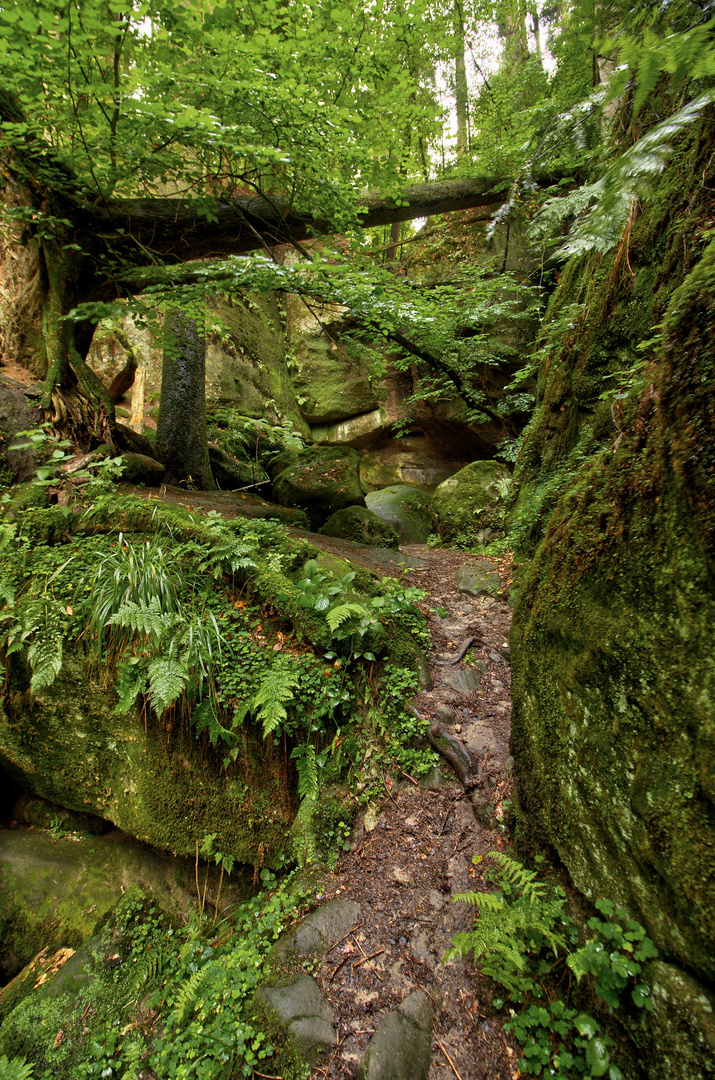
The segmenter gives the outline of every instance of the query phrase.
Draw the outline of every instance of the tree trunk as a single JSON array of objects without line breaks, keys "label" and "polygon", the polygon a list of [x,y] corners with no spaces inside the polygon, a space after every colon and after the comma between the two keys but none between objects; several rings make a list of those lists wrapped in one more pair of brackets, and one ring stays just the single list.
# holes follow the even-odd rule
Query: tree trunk
[{"label": "tree trunk", "polygon": [[198,319],[172,307],[165,316],[161,397],[156,442],[158,455],[166,467],[166,481],[172,483],[190,483],[204,490],[215,488],[209,462],[206,429],[205,396],[205,336],[202,316]]},{"label": "tree trunk", "polygon": [[45,283],[42,320],[47,364],[46,374],[40,406],[48,417],[67,435],[89,450],[104,443],[115,449],[115,414],[114,403],[108,390],[85,361],[95,327],[87,321],[75,323],[67,317],[77,301],[78,284],[81,278],[77,253],[66,249],[63,239],[42,245]]},{"label": "tree trunk", "polygon": [[454,23],[454,35],[455,47],[454,51],[455,73],[455,96],[457,131],[457,156],[459,161],[465,157],[469,148],[468,119],[468,88],[465,59],[465,37],[462,8],[459,0],[455,0],[453,13]]}]

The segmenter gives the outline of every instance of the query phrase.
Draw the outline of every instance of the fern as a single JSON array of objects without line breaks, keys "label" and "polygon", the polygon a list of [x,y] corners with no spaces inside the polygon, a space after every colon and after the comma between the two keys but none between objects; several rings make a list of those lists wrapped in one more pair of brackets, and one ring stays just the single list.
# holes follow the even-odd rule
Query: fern
[{"label": "fern", "polygon": [[466,903],[479,910],[472,930],[455,935],[444,960],[472,954],[475,963],[481,961],[482,970],[513,994],[517,992],[520,973],[524,972],[529,954],[540,952],[546,942],[556,954],[567,943],[559,927],[562,921],[564,898],[560,892],[552,894],[546,884],[536,881],[536,874],[502,853],[492,852],[488,855],[501,869],[501,891],[494,893],[470,892],[456,895],[453,901]]},{"label": "fern", "polygon": [[168,708],[183,694],[189,680],[189,673],[185,665],[177,659],[160,657],[151,661],[148,666],[148,675],[149,687],[148,694],[154,709],[159,716]]},{"label": "fern", "polygon": [[258,565],[254,557],[256,553],[247,542],[240,538],[233,536],[221,536],[220,540],[214,544],[210,552],[202,561],[200,565],[201,570],[210,572],[214,578],[220,578],[227,570],[233,573],[244,572],[249,573],[257,571]]},{"label": "fern", "polygon": [[28,651],[28,661],[33,671],[30,687],[32,693],[37,693],[53,684],[61,669],[63,657],[63,650],[62,637],[56,633],[49,636],[42,636],[36,635]]},{"label": "fern", "polygon": [[296,672],[284,667],[276,666],[265,676],[251,702],[250,710],[256,713],[256,719],[263,723],[263,737],[265,738],[279,727],[287,718],[285,704],[293,699],[293,690],[299,683],[299,678]]},{"label": "fern", "polygon": [[318,762],[314,746],[310,743],[304,743],[294,749],[290,757],[295,760],[298,774],[298,796],[302,799],[306,798],[317,799],[319,794],[318,771]]},{"label": "fern", "polygon": [[199,996],[201,985],[207,975],[207,967],[202,967],[193,974],[189,980],[180,986],[174,1005],[174,1009],[168,1020],[168,1025],[182,1026],[188,1021],[192,1014],[200,1005]]},{"label": "fern", "polygon": [[[648,180],[662,172],[672,151],[671,142],[683,129],[697,120],[708,104],[715,100],[715,92],[709,91],[702,94],[652,129],[630,149],[618,157],[598,182],[583,187],[577,195],[582,206],[590,205],[556,255],[566,258],[595,250],[604,254],[618,243],[635,202],[648,192]],[[572,213],[574,209],[574,196],[569,201],[557,199],[549,201],[545,206],[546,220]]]},{"label": "fern", "polygon": [[158,597],[152,597],[148,604],[142,602],[128,601],[122,604],[118,611],[108,619],[107,626],[118,626],[159,642],[175,627],[183,621],[181,615],[175,612],[163,612]]},{"label": "fern", "polygon": [[0,1080],[32,1080],[34,1073],[34,1065],[26,1063],[24,1059],[14,1057],[9,1059],[4,1055],[0,1055]]},{"label": "fern", "polygon": [[220,740],[229,743],[235,742],[237,737],[234,732],[224,727],[219,721],[215,704],[211,699],[205,699],[197,704],[194,708],[191,715],[191,723],[198,737],[204,730],[208,731],[210,742],[215,747]]},{"label": "fern", "polygon": [[2,600],[9,605],[13,605],[15,601],[15,591],[13,586],[4,573],[0,574],[0,600]]},{"label": "fern", "polygon": [[148,672],[148,664],[145,658],[137,657],[131,657],[119,665],[116,689],[120,699],[114,709],[115,714],[125,714],[130,711],[139,696],[143,696],[147,693],[149,677]]},{"label": "fern", "polygon": [[362,605],[354,603],[343,603],[331,609],[326,616],[326,621],[330,630],[334,633],[344,622],[352,616],[363,617],[368,614],[366,610]]},{"label": "fern", "polygon": [[146,1048],[141,1040],[135,1038],[128,1042],[125,1042],[122,1046],[122,1066],[123,1070],[119,1080],[136,1080],[137,1075],[142,1075],[138,1070],[139,1065],[146,1053]]}]

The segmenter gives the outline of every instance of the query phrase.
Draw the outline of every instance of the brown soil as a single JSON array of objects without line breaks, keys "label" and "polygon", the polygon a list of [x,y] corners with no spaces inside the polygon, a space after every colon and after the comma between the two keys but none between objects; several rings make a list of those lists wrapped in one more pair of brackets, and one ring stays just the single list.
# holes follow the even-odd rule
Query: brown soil
[{"label": "brown soil", "polygon": [[[471,961],[459,960],[444,964],[442,959],[455,933],[471,926],[470,908],[451,899],[458,893],[482,887],[483,856],[507,845],[499,823],[512,786],[508,746],[510,711],[508,662],[496,651],[506,645],[510,611],[502,599],[471,598],[457,590],[453,575],[465,560],[499,571],[505,590],[509,582],[508,561],[477,559],[457,553],[420,547],[405,550],[424,565],[405,574],[408,582],[428,591],[430,608],[445,608],[444,619],[433,610],[428,618],[434,649],[455,655],[465,638],[475,634],[489,643],[470,651],[460,664],[449,666],[430,665],[435,687],[416,696],[414,703],[421,714],[436,720],[438,706],[449,705],[455,713],[451,726],[445,722],[443,709],[439,721],[466,744],[487,773],[494,810],[493,827],[486,828],[476,820],[463,788],[445,762],[442,778],[433,776],[425,786],[406,778],[391,787],[387,778],[376,827],[367,832],[361,814],[350,851],[340,859],[336,872],[326,880],[323,900],[338,896],[356,901],[361,910],[355,930],[331,949],[315,975],[337,1016],[339,1045],[311,1077],[353,1078],[368,1041],[382,1017],[416,987],[425,989],[436,1003],[430,1079],[515,1080],[519,1050],[490,1003],[496,987],[477,973]],[[469,699],[449,686],[447,679],[460,667],[481,660],[486,664],[479,691]]]}]

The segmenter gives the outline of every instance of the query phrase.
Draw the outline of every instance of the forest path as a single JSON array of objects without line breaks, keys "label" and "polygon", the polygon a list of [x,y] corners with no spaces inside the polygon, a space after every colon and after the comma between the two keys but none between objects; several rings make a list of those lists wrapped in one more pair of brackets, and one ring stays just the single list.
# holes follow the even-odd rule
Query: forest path
[{"label": "forest path", "polygon": [[[334,874],[326,876],[322,901],[338,897],[360,905],[355,930],[329,950],[314,973],[337,1018],[338,1045],[328,1060],[312,1071],[312,1079],[352,1080],[376,1025],[414,989],[425,989],[434,1001],[434,1022],[430,1080],[516,1080],[519,1052],[514,1040],[503,1032],[503,1020],[490,1005],[494,984],[478,975],[470,960],[441,961],[456,932],[471,927],[471,908],[450,902],[455,894],[481,887],[481,857],[507,845],[499,823],[512,787],[508,744],[510,715],[509,666],[501,652],[506,646],[511,612],[502,598],[472,597],[458,590],[454,574],[464,565],[499,573],[505,594],[509,581],[509,561],[472,557],[453,551],[411,547],[403,550],[416,564],[401,579],[428,592],[433,689],[421,691],[414,699],[416,710],[464,742],[486,776],[486,796],[495,810],[489,828],[477,821],[469,801],[446,761],[421,785],[407,778],[395,785],[383,776],[384,797],[374,809],[376,825],[361,813],[350,850],[341,858]],[[488,644],[474,646],[460,663],[450,666],[435,664],[433,659],[456,656],[463,641],[474,634]],[[480,688],[468,695],[450,685],[471,670],[473,683],[479,673]]]}]

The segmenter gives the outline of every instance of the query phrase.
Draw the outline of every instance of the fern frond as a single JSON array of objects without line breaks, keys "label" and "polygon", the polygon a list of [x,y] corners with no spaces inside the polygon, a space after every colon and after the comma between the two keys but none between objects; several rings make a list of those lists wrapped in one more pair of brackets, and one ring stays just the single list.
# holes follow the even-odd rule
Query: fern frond
[{"label": "fern frond", "polygon": [[192,711],[190,721],[198,738],[204,730],[208,730],[209,738],[214,748],[220,739],[231,744],[237,740],[235,734],[220,723],[214,702],[207,698],[195,705]]},{"label": "fern frond", "polygon": [[119,665],[116,688],[120,699],[114,709],[115,714],[126,714],[132,707],[139,696],[147,693],[149,677],[147,667],[147,661],[142,658],[133,657]]},{"label": "fern frond", "polygon": [[33,671],[30,687],[32,693],[36,693],[52,685],[61,669],[63,656],[62,639],[59,634],[54,633],[49,636],[40,636],[38,632],[28,650],[28,661]]},{"label": "fern frond", "polygon": [[26,1062],[24,1059],[14,1057],[9,1059],[4,1055],[0,1055],[0,1077],[3,1080],[32,1080],[34,1073],[34,1065]]},{"label": "fern frond", "polygon": [[486,857],[497,863],[512,885],[518,888],[523,892],[527,890],[533,895],[545,892],[548,887],[543,883],[538,881],[536,872],[528,869],[524,865],[501,852],[491,851]]},{"label": "fern frond", "polygon": [[0,600],[4,600],[7,605],[13,605],[15,601],[15,590],[11,583],[4,573],[0,578]]},{"label": "fern frond", "polygon": [[291,754],[296,759],[298,775],[298,794],[301,799],[306,798],[317,799],[319,794],[318,771],[318,764],[314,746],[309,742],[296,749],[302,752]]},{"label": "fern frond", "polygon": [[206,968],[202,967],[193,974],[188,981],[182,984],[178,992],[170,1022],[180,1028],[190,1017],[197,1005],[201,986],[206,974]]},{"label": "fern frond", "polygon": [[152,597],[148,604],[142,602],[128,601],[122,604],[117,612],[106,621],[108,626],[119,626],[158,642],[162,640],[168,632],[183,621],[179,613],[163,611],[158,597]]},{"label": "fern frond", "polygon": [[298,674],[285,667],[274,667],[264,678],[251,703],[251,711],[256,712],[256,717],[263,725],[263,737],[265,738],[280,726],[287,718],[285,703],[293,699],[293,691],[299,682]]},{"label": "fern frond", "polygon": [[470,892],[466,893],[453,895],[453,902],[463,902],[475,907],[479,908],[484,912],[495,912],[500,911],[504,908],[506,901],[501,893],[481,893]]},{"label": "fern frond", "polygon": [[162,658],[153,659],[148,666],[149,688],[148,692],[153,708],[159,716],[177,700],[185,690],[189,677],[189,673],[184,664],[172,658]]},{"label": "fern frond", "polygon": [[146,1052],[146,1048],[141,1041],[135,1038],[130,1041],[128,1045],[125,1041],[122,1047],[122,1060],[123,1072],[118,1080],[136,1080],[138,1073],[138,1066]]},{"label": "fern frond", "polygon": [[327,613],[326,619],[329,629],[333,632],[344,622],[353,615],[361,617],[367,614],[366,609],[361,605],[354,603],[345,603],[333,608]]}]

